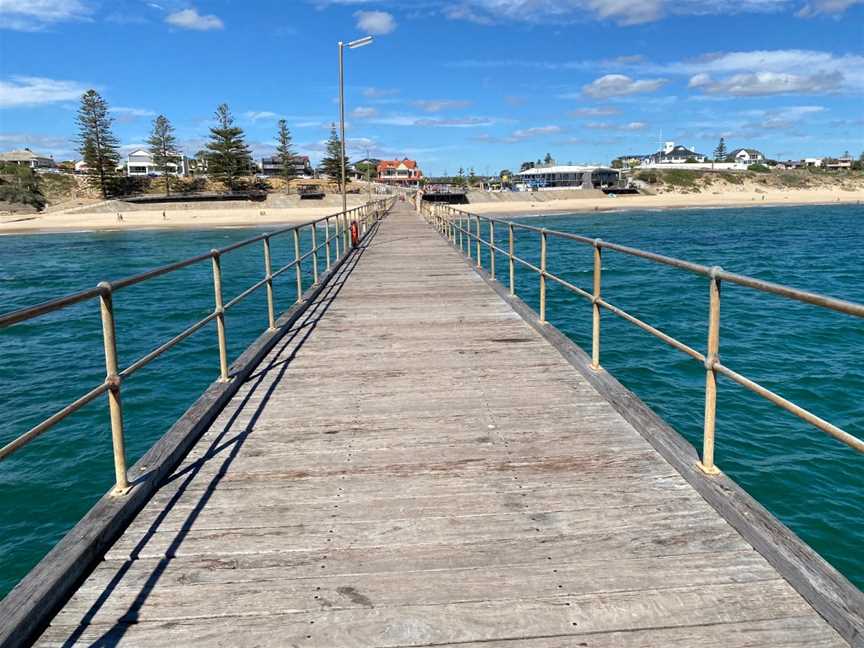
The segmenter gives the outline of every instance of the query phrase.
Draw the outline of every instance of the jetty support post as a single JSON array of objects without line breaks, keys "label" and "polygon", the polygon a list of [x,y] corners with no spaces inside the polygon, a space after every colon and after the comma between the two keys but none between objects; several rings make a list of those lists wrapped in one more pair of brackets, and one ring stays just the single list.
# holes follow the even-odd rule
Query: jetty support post
[{"label": "jetty support post", "polygon": [[600,239],[595,239],[593,246],[594,250],[594,266],[593,287],[592,310],[592,368],[597,372],[600,368],[600,331],[601,315],[599,302],[601,298],[602,249],[602,243]]},{"label": "jetty support post", "polygon": [[295,258],[294,264],[295,268],[296,286],[296,302],[301,302],[303,290],[302,285],[302,273],[300,257],[300,238],[298,229],[294,228],[292,231],[294,244]]},{"label": "jetty support post", "polygon": [[105,354],[107,393],[111,427],[115,473],[115,485],[112,493],[116,495],[124,495],[129,489],[125,452],[125,444],[122,406],[120,394],[120,379],[118,366],[112,292],[111,284],[107,282],[101,282],[98,286],[100,290],[100,308],[103,332],[103,341]]},{"label": "jetty support post", "polygon": [[512,223],[508,223],[508,254],[509,276],[509,291],[511,296],[515,296],[515,276],[514,253],[514,228]]},{"label": "jetty support post", "polygon": [[263,240],[263,247],[266,287],[267,304],[268,314],[268,329],[272,331],[276,329],[275,322],[275,313],[273,284],[271,254],[270,237],[266,236]]},{"label": "jetty support post", "polygon": [[219,353],[220,373],[219,382],[227,382],[229,379],[228,370],[225,315],[223,302],[222,281],[220,254],[219,250],[213,249],[211,252],[214,287],[215,310],[217,329],[217,336]]},{"label": "jetty support post", "polygon": [[540,276],[539,280],[540,284],[540,307],[539,320],[542,324],[546,322],[546,289],[547,245],[547,232],[545,228],[540,230],[540,241],[541,245],[540,254]]},{"label": "jetty support post", "polygon": [[717,394],[715,365],[719,362],[719,341],[721,284],[718,273],[723,270],[718,265],[711,269],[709,277],[709,322],[707,348],[705,359],[706,373],[704,427],[702,460],[697,465],[705,474],[714,475],[718,474],[719,470],[714,463],[714,451],[716,416],[716,402]]}]

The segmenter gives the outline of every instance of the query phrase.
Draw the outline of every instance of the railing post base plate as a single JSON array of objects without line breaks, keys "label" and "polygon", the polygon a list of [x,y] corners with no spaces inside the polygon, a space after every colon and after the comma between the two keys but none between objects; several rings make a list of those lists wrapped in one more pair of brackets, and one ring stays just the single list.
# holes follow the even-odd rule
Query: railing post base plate
[{"label": "railing post base plate", "polygon": [[722,472],[715,466],[717,465],[712,465],[710,468],[705,466],[701,461],[697,461],[697,466],[701,471],[707,475],[714,476],[718,475]]}]

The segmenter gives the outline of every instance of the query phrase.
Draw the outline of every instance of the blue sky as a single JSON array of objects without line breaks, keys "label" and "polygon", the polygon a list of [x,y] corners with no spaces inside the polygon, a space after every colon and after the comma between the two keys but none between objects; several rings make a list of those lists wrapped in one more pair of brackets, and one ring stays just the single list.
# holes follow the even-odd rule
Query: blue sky
[{"label": "blue sky", "polygon": [[0,150],[26,146],[62,159],[74,158],[76,98],[87,88],[98,88],[114,110],[115,130],[127,151],[143,144],[154,116],[162,112],[173,122],[184,149],[190,154],[203,147],[216,105],[227,102],[257,155],[272,153],[277,118],[287,118],[298,149],[318,160],[330,123],[338,118],[336,42],[374,33],[372,46],[346,52],[349,157],[415,157],[427,174],[455,173],[459,167],[489,174],[550,153],[560,162],[606,162],[620,154],[654,152],[661,137],[710,153],[723,135],[730,147],[756,147],[771,157],[859,154],[864,150],[864,0],[401,0],[197,0],[0,0]]}]

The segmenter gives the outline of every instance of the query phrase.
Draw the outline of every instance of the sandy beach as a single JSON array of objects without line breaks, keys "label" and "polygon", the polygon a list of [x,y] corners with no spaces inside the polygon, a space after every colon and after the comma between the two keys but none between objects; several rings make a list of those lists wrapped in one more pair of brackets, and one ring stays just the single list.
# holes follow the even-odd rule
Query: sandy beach
[{"label": "sandy beach", "polygon": [[[173,206],[156,209],[125,208],[116,204],[98,203],[91,208],[81,207],[66,210],[29,214],[0,213],[0,235],[24,233],[138,229],[261,227],[301,223],[337,213],[340,207],[329,202],[324,205],[269,208],[266,203],[254,206],[228,207],[221,205],[177,208]],[[476,201],[460,207],[475,213],[509,215],[536,213],[553,213],[611,211],[634,209],[667,209],[851,203],[864,203],[864,190],[788,189],[781,191],[738,191],[690,193],[667,192],[657,195],[592,196],[583,198],[551,199],[547,193],[535,202],[524,194],[508,196],[502,193],[487,201]],[[348,207],[361,203],[360,197],[352,196]]]},{"label": "sandy beach", "polygon": [[504,201],[477,202],[464,207],[468,211],[483,214],[512,214],[529,213],[615,211],[619,210],[736,207],[848,203],[864,203],[864,190],[844,191],[818,189],[788,190],[780,191],[736,191],[712,193],[665,193],[657,195],[625,195],[614,197],[605,196],[595,198],[514,202]]},{"label": "sandy beach", "polygon": [[179,210],[165,209],[153,210],[141,210],[98,212],[77,211],[34,214],[0,214],[0,235],[9,234],[48,232],[93,231],[156,229],[198,229],[230,227],[261,227],[302,223],[338,213],[339,208],[330,206],[304,207],[287,208],[246,207],[238,208],[203,208]]}]

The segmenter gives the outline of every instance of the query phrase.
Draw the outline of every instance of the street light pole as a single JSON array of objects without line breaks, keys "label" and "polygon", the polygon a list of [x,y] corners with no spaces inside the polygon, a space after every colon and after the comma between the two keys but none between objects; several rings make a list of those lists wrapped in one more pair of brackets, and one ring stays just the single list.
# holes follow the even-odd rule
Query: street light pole
[{"label": "street light pole", "polygon": [[340,129],[341,151],[340,165],[341,181],[342,209],[343,213],[347,211],[345,153],[346,149],[345,136],[344,99],[344,45],[342,41],[338,41],[339,84]]},{"label": "street light pole", "polygon": [[[340,126],[341,152],[340,168],[341,182],[342,206],[342,212],[347,212],[346,177],[346,150],[345,127],[344,88],[344,48],[346,44],[339,40],[338,45],[339,85]],[[348,49],[355,49],[370,44],[373,40],[372,36],[367,36],[347,43]]]}]

